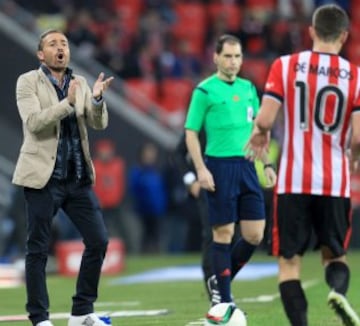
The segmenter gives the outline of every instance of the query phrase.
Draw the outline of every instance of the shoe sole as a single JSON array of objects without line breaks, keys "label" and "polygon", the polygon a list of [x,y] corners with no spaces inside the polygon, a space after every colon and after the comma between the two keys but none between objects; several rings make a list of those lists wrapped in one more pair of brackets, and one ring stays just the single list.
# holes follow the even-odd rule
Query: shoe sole
[{"label": "shoe sole", "polygon": [[336,313],[341,319],[344,325],[345,326],[359,326],[360,324],[358,321],[354,320],[354,316],[350,316],[355,313],[347,311],[350,309],[353,310],[349,307],[347,307],[341,299],[333,298],[329,298],[328,303],[329,305]]}]

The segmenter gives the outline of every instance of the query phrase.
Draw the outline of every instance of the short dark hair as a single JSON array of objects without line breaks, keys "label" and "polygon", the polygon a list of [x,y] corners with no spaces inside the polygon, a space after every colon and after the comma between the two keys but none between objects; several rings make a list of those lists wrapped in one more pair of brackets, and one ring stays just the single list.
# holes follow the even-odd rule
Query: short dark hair
[{"label": "short dark hair", "polygon": [[227,34],[223,34],[225,35],[220,36],[217,41],[215,47],[215,52],[219,55],[222,51],[225,43],[238,44],[241,46],[241,42],[239,38],[233,35]]},{"label": "short dark hair", "polygon": [[54,29],[50,29],[45,31],[40,35],[39,40],[38,47],[38,51],[41,51],[43,48],[43,41],[46,36],[50,34],[57,33],[65,35],[61,30]]},{"label": "short dark hair", "polygon": [[315,30],[318,37],[322,40],[326,42],[331,42],[336,40],[340,36],[342,32],[349,30],[350,23],[349,18],[346,12],[342,8],[337,5],[329,4],[318,7],[315,11],[313,15],[312,24]]}]

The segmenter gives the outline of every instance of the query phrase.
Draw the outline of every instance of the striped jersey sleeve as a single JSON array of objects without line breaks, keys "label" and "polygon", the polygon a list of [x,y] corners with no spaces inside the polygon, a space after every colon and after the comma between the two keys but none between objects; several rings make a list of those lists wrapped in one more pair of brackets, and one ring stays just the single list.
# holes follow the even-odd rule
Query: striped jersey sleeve
[{"label": "striped jersey sleeve", "polygon": [[350,133],[350,123],[351,115],[355,110],[359,110],[360,99],[359,94],[360,87],[359,68],[340,56],[310,51],[305,51],[295,54],[281,57],[274,61],[269,73],[265,87],[264,96],[269,96],[282,103],[284,119],[284,135],[281,159],[279,169],[277,193],[286,193],[310,194],[340,197],[350,197],[349,170],[348,160],[345,153]]}]

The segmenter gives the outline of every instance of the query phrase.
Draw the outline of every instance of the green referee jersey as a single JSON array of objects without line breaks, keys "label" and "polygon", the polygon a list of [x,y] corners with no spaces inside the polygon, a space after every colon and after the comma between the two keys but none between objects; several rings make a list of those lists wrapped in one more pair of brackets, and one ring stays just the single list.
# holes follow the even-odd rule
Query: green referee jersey
[{"label": "green referee jersey", "polygon": [[214,74],[197,85],[193,92],[185,123],[185,128],[199,132],[203,125],[206,133],[206,143],[205,154],[210,156],[219,157],[245,156],[244,148],[249,139],[252,131],[254,119],[259,109],[259,100],[256,89],[250,81],[237,77],[233,83],[229,83],[220,79]]}]

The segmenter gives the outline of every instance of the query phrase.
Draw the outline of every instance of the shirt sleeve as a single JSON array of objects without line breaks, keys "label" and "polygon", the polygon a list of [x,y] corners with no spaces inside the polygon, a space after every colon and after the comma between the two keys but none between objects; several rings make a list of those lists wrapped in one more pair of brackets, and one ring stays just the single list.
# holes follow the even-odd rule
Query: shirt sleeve
[{"label": "shirt sleeve", "polygon": [[283,102],[284,92],[284,88],[282,80],[282,62],[280,58],[277,58],[273,63],[270,68],[269,72],[265,86],[264,93],[264,95],[269,96],[275,97],[279,101]]},{"label": "shirt sleeve", "polygon": [[189,129],[197,131],[200,131],[203,124],[208,105],[208,95],[207,91],[202,88],[197,87],[193,92],[188,111],[185,122],[185,129]]}]

